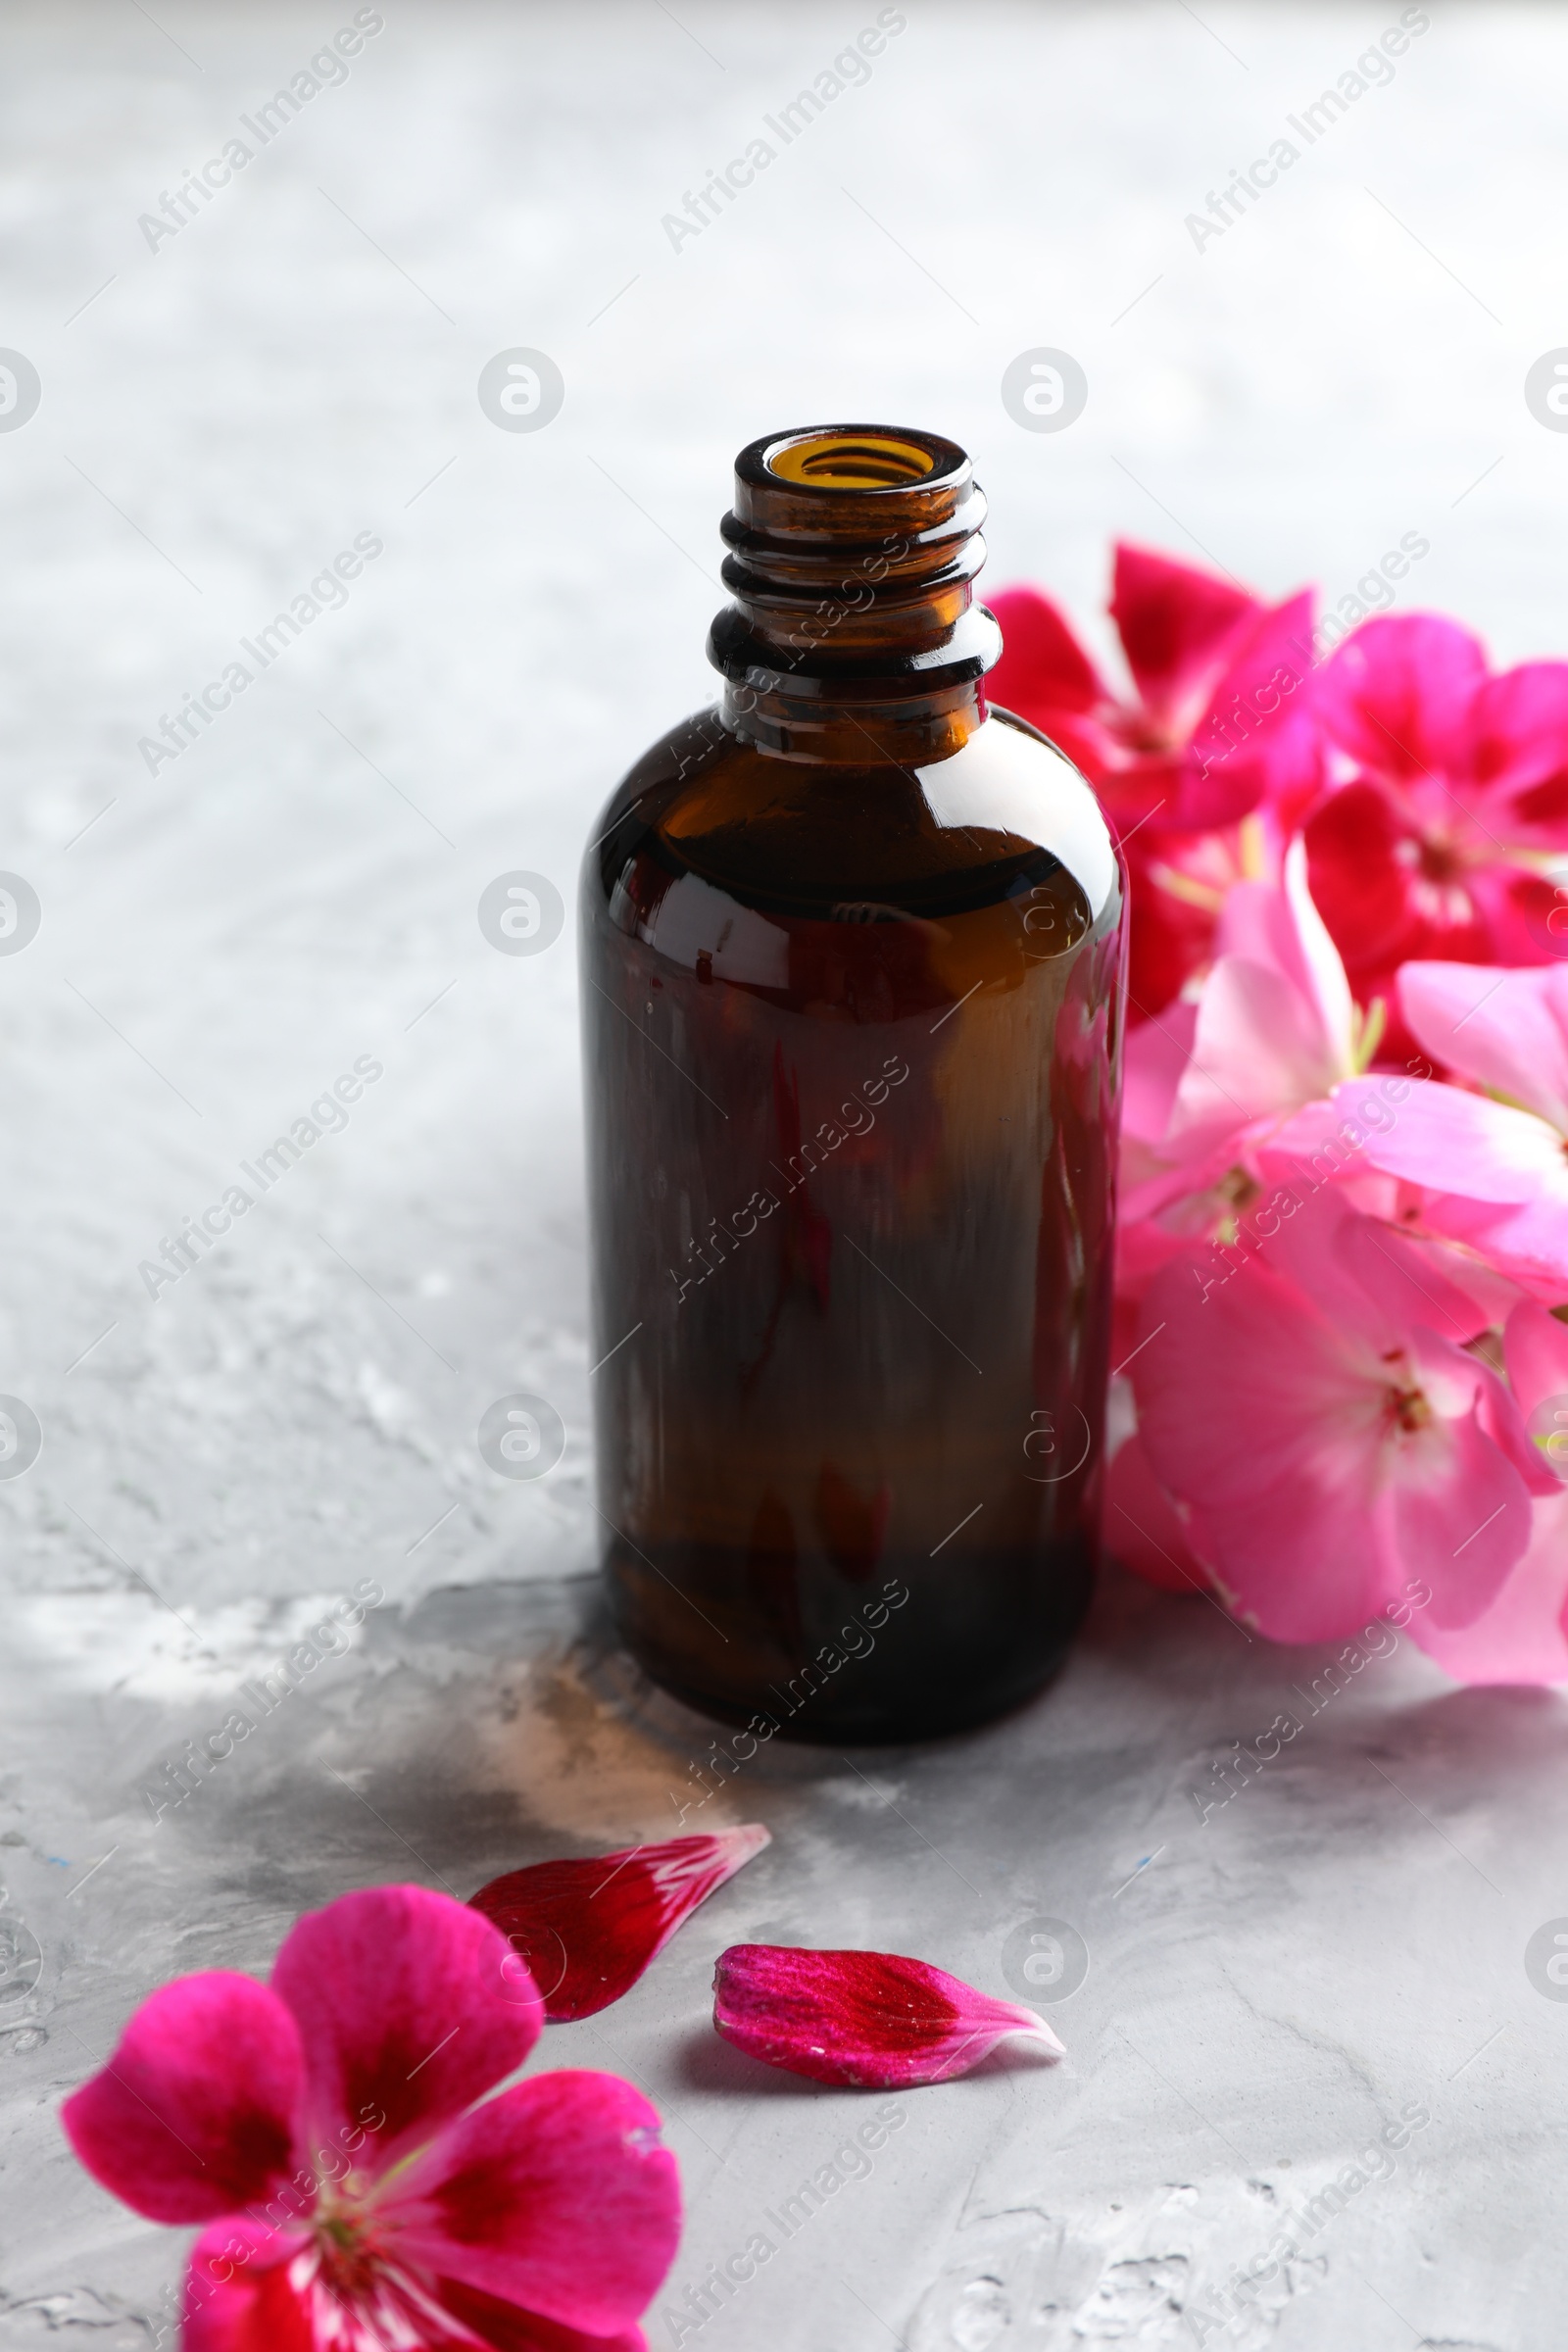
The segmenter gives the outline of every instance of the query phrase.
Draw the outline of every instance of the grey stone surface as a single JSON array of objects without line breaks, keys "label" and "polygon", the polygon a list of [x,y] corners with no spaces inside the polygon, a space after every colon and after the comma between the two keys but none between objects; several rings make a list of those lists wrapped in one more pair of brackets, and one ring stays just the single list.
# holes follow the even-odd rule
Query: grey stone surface
[{"label": "grey stone surface", "polygon": [[[1398,18],[1324,9],[907,7],[907,29],[702,236],[673,250],[660,220],[831,62],[875,9],[387,7],[385,30],[170,239],[137,226],[355,12],[105,3],[12,9],[0,37],[0,206],[10,261],[1,339],[39,370],[38,413],[0,439],[7,556],[0,860],[39,894],[40,933],[0,966],[6,1215],[0,1386],[38,1414],[42,1457],[1,1488],[0,1869],[0,2345],[146,2346],[166,2314],[180,2242],[116,2208],[69,2159],[55,2111],[158,1982],[212,1963],[263,1971],[298,1908],[395,1876],[467,1891],[505,1865],[672,1828],[711,1734],[632,1677],[594,1618],[570,882],[595,808],[644,741],[700,700],[729,458],[760,429],[848,412],[938,424],[970,446],[994,505],[992,578],[1041,576],[1089,612],[1114,531],[1213,559],[1274,595],[1315,575],[1337,599],[1406,530],[1432,540],[1406,600],[1458,609],[1510,660],[1562,651],[1566,445],[1525,408],[1525,370],[1559,343],[1565,24],[1546,9],[1433,7],[1431,26],[1224,237],[1197,249],[1183,221]],[[864,2103],[757,2069],[706,2028],[711,1957],[742,1936],[907,1948],[1000,1992],[1007,1939],[1034,1920],[1067,1920],[1089,1947],[1088,1981],[1053,2011],[1070,2055],[1054,2070],[1016,2056],[902,2101],[904,2124],[689,2343],[841,2352],[1061,2352],[1079,2344],[1557,2350],[1566,2005],[1526,1976],[1530,1937],[1568,1909],[1561,1699],[1454,1690],[1403,1642],[1316,1713],[1290,1692],[1323,1666],[1113,1576],[1062,1683],[1019,1719],[922,1754],[770,1752],[694,1820],[763,1818],[775,1839],[616,2011],[547,2034],[542,2060],[621,2067],[654,2092],[685,2170],[690,2228],[649,2329],[839,2147]],[[388,1592],[358,1643],[156,1825],[142,1790],[323,1607],[366,1576]],[[137,1269],[363,1055],[383,1073],[201,1262],[150,1299]],[[137,745],[363,532],[384,551],[179,758],[149,771]],[[551,1397],[567,1445],[549,1479],[505,1483],[477,1452],[481,1412],[514,1389]],[[569,921],[539,956],[498,956],[478,927],[480,892],[514,868],[553,878]],[[1090,402],[1066,433],[1022,432],[1001,405],[1007,363],[1039,346],[1079,358]],[[485,363],[515,347],[546,351],[567,390],[547,430],[498,431],[476,397]],[[1216,1759],[1295,1707],[1303,1728],[1252,1784],[1200,1820]],[[1300,2247],[1230,2323],[1226,2282],[1286,2229]],[[1345,2169],[1405,2108],[1429,2117],[1361,2186]],[[1312,2231],[1294,2221],[1338,2177],[1344,2204]]]}]

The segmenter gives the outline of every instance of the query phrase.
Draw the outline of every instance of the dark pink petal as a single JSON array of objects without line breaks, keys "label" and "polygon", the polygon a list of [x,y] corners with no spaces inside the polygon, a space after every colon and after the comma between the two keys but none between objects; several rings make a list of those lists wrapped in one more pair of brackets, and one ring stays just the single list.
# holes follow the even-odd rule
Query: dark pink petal
[{"label": "dark pink petal", "polygon": [[178,1980],[156,1992],[135,2012],[107,2067],[66,2101],[61,2118],[77,2157],[102,2184],[150,2220],[174,2224],[203,2222],[270,2196],[289,2172],[303,2083],[302,2050],[293,2018],[271,1991],[246,1975],[215,1970]]},{"label": "dark pink petal", "polygon": [[1424,782],[1463,767],[1472,706],[1487,674],[1484,650],[1473,635],[1448,619],[1420,614],[1370,619],[1346,640],[1318,675],[1314,707],[1332,739],[1368,773],[1399,782]]},{"label": "dark pink petal", "polygon": [[611,2336],[586,2332],[544,2318],[452,2280],[441,2279],[436,2290],[441,2305],[494,2352],[647,2352],[646,2336],[635,2326]]},{"label": "dark pink petal", "polygon": [[1488,940],[1463,890],[1434,895],[1421,875],[1422,837],[1381,784],[1354,780],[1329,795],[1304,825],[1311,893],[1364,1003],[1374,994],[1391,995],[1393,969],[1407,956],[1455,954],[1486,960]]},{"label": "dark pink petal", "polygon": [[1186,735],[1224,664],[1229,640],[1239,621],[1256,609],[1258,600],[1208,573],[1121,541],[1114,550],[1114,586],[1110,606],[1136,685],[1152,714]]},{"label": "dark pink petal", "polygon": [[546,2073],[503,2092],[445,2130],[385,2193],[380,2209],[394,2230],[398,2261],[589,2334],[614,2334],[628,2328],[642,2312],[672,2262],[680,2230],[680,2189],[674,2157],[659,2144],[660,2117],[642,2094],[616,2077],[575,2069]]},{"label": "dark pink petal", "polygon": [[1320,734],[1308,712],[1313,593],[1305,591],[1274,608],[1257,608],[1246,615],[1225,643],[1225,669],[1201,710],[1192,715],[1194,760],[1165,821],[1198,828],[1235,822],[1266,797],[1296,823],[1316,795],[1321,779]]},{"label": "dark pink petal", "polygon": [[[302,2236],[280,2237],[252,2223],[230,2217],[205,2232],[195,2248],[187,2275],[181,2352],[471,2352],[475,2341],[514,2352],[616,2352],[616,2346],[560,2329],[526,2312],[413,2273],[384,2248],[372,2259]],[[645,2352],[639,2336],[629,2352]],[[473,2318],[462,2306],[471,2299]]]},{"label": "dark pink petal", "polygon": [[1004,2036],[1024,2033],[1058,2057],[1064,2048],[1043,2019],[1028,2008],[992,1999],[933,1966],[906,1957],[859,1950],[810,1950],[753,1944],[733,1946],[720,1956],[715,1972],[714,2025],[721,2035],[756,2059],[824,2082],[871,2087],[908,2087],[967,2074]]},{"label": "dark pink petal", "polygon": [[289,2263],[311,2243],[305,2233],[279,2234],[262,2224],[231,2214],[205,2230],[193,2248],[185,2281],[181,2352],[318,2352],[318,2338],[306,2304],[289,2279]]},{"label": "dark pink petal", "polygon": [[1510,798],[1556,779],[1568,763],[1568,662],[1545,661],[1526,663],[1487,680],[1472,706],[1467,766],[1469,779],[1483,790]]},{"label": "dark pink petal", "polygon": [[472,1898],[472,1906],[494,1924],[524,1962],[542,1991],[548,2020],[563,2021],[593,2015],[627,1992],[692,1911],[769,1842],[769,1832],[759,1824],[683,1838],[588,1859],[561,1860],[517,1870],[493,1880]]},{"label": "dark pink petal", "polygon": [[987,678],[987,698],[1049,731],[1048,715],[1060,710],[1086,711],[1105,695],[1092,663],[1054,605],[1037,590],[1027,586],[1004,590],[987,601],[1003,631],[1003,656]]},{"label": "dark pink petal", "polygon": [[309,2144],[353,2146],[355,2165],[372,2179],[522,2063],[542,2031],[543,2007],[527,1975],[497,1931],[467,1905],[415,1886],[391,1886],[355,1892],[299,1921],[279,1951],[270,1983],[297,2020],[307,2069]]}]

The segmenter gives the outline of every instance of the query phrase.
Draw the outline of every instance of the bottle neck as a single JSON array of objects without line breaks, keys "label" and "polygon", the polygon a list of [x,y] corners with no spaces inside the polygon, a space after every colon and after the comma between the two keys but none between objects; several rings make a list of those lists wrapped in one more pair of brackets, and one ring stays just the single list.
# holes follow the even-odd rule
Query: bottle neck
[{"label": "bottle neck", "polygon": [[725,724],[763,751],[791,760],[846,765],[931,763],[956,753],[985,720],[984,675],[1001,654],[1001,633],[990,612],[973,602],[972,582],[983,563],[985,503],[962,449],[940,436],[882,427],[838,426],[763,438],[737,459],[734,508],[720,526],[728,551],[721,574],[735,601],[711,624],[708,658],[723,673]]}]

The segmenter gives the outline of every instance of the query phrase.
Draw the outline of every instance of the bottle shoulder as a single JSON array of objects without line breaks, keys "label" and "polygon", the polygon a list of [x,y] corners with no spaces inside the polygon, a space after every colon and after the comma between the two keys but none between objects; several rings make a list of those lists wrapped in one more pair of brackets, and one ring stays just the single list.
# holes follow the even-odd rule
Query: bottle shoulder
[{"label": "bottle shoulder", "polygon": [[673,871],[691,871],[745,904],[784,910],[843,913],[845,906],[892,904],[919,913],[981,903],[1049,865],[1072,877],[1095,927],[1120,903],[1119,862],[1107,823],[1090,785],[1063,753],[1025,721],[995,709],[962,748],[945,760],[913,768],[877,763],[858,768],[786,760],[760,751],[726,728],[716,707],[680,720],[636,762],[599,815],[585,862],[584,891],[605,904],[630,858],[649,858]]}]

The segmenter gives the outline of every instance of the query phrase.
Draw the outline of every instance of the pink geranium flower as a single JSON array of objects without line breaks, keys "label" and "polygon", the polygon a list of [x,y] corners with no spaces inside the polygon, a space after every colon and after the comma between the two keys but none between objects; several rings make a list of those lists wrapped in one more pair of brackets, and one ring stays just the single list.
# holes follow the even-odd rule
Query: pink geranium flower
[{"label": "pink geranium flower", "polygon": [[1397,982],[1405,1021],[1428,1055],[1487,1094],[1432,1082],[1418,1084],[1391,1129],[1365,1146],[1371,1163],[1430,1192],[1423,1219],[1430,1229],[1468,1243],[1499,1269],[1550,1303],[1568,1300],[1568,967],[1493,971],[1458,962],[1405,965]]},{"label": "pink geranium flower", "polygon": [[1277,1640],[1302,1642],[1342,1637],[1396,1597],[1413,1575],[1429,1584],[1433,1625],[1462,1627],[1486,1609],[1533,1539],[1532,1496],[1552,1490],[1510,1395],[1495,1373],[1467,1348],[1486,1327],[1484,1309],[1396,1233],[1355,1210],[1332,1188],[1281,1223],[1265,1248],[1220,1282],[1178,1260],[1153,1279],[1143,1311],[1143,1345],[1131,1367],[1142,1446],[1158,1481],[1183,1505],[1190,1542],[1239,1612]]},{"label": "pink geranium flower", "polygon": [[486,2097],[527,2056],[542,2028],[540,1998],[501,1934],[477,1913],[445,1896],[405,1885],[353,1893],[299,1921],[279,1951],[269,1984],[226,1971],[204,1972],[164,1986],[134,2014],[109,2065],[65,2103],[63,2122],[77,2155],[102,2184],[156,2222],[204,2225],[186,2277],[185,2352],[399,2352],[473,2345],[535,2352],[642,2352],[637,2320],[670,2264],[680,2228],[675,2161],[658,2145],[659,2116],[638,2091],[611,2075],[551,2072]]},{"label": "pink geranium flower", "polygon": [[905,1956],[858,1950],[820,1950],[752,1944],[729,1947],[714,1970],[714,2025],[720,2035],[762,2062],[828,2083],[860,2087],[911,2087],[967,2074],[1006,2035],[1026,2034],[1054,2058],[1064,2054],[1062,2045],[1044,2020],[1027,2007],[991,1998],[933,1966]]},{"label": "pink geranium flower", "polygon": [[1053,603],[1031,587],[1003,590],[990,601],[1004,633],[1004,654],[989,679],[991,697],[1057,742],[1098,787],[1133,869],[1132,994],[1134,1018],[1159,1011],[1204,959],[1223,890],[1246,869],[1247,857],[1235,834],[1236,822],[1266,800],[1285,814],[1313,798],[1320,778],[1317,741],[1300,688],[1311,666],[1311,597],[1307,592],[1272,608],[1231,582],[1125,543],[1116,544],[1111,608],[1131,674],[1122,690],[1104,681]]},{"label": "pink geranium flower", "polygon": [[1444,617],[1414,615],[1372,618],[1353,633],[1318,673],[1312,699],[1315,717],[1335,751],[1336,785],[1305,827],[1313,892],[1362,1000],[1391,995],[1397,966],[1411,958],[1532,965],[1568,954],[1568,904],[1551,871],[1568,848],[1568,663],[1542,661],[1491,675],[1483,647],[1472,634]]}]

